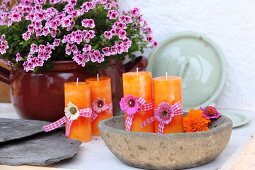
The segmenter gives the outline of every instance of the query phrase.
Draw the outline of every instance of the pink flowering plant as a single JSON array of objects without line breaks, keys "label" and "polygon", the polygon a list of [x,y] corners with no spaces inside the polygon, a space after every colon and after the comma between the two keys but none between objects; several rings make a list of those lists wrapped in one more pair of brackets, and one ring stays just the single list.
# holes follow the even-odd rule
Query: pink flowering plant
[{"label": "pink flowering plant", "polygon": [[136,53],[143,53],[145,48],[157,46],[151,35],[152,31],[140,13],[139,9],[135,8],[129,11],[118,12],[118,3],[113,0],[59,0],[22,0],[11,9],[7,8],[11,0],[3,0],[0,6],[0,59],[15,67],[23,67],[26,72],[32,71],[36,72],[50,67],[53,61],[68,60],[72,60],[89,70],[95,70],[95,68],[106,67],[110,60],[122,60],[127,56],[134,60]]}]

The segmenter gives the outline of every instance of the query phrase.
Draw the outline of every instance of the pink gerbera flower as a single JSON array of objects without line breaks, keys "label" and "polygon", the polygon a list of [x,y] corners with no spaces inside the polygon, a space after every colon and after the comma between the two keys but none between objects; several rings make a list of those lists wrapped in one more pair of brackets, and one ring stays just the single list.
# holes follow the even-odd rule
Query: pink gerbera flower
[{"label": "pink gerbera flower", "polygon": [[216,108],[212,106],[209,106],[205,108],[203,109],[204,108],[200,108],[203,112],[203,117],[207,119],[216,119],[220,117],[221,115],[217,110]]},{"label": "pink gerbera flower", "polygon": [[92,109],[98,113],[100,113],[107,110],[108,108],[106,104],[105,99],[97,98],[92,104]]},{"label": "pink gerbera flower", "polygon": [[166,102],[162,102],[157,108],[155,111],[155,118],[160,122],[165,124],[169,124],[174,116],[174,111],[171,105],[170,105]]},{"label": "pink gerbera flower", "polygon": [[120,106],[121,110],[128,114],[129,115],[135,115],[133,114],[137,113],[138,109],[139,109],[138,98],[134,97],[131,95],[127,95],[127,96],[122,98],[120,102]]}]

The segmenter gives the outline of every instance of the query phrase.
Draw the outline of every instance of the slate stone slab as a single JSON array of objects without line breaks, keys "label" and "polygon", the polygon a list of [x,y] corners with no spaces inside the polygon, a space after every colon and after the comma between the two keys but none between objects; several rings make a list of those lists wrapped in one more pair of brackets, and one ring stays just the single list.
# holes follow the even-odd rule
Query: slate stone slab
[{"label": "slate stone slab", "polygon": [[0,118],[0,143],[8,141],[22,138],[33,135],[43,132],[42,127],[50,122],[32,120],[16,119],[12,119]]},{"label": "slate stone slab", "polygon": [[82,143],[80,141],[72,140],[65,137],[63,131],[56,131],[58,132],[53,132],[42,135],[42,134],[28,138],[17,141],[13,141],[0,144],[0,164],[7,165],[30,165],[45,166],[66,159],[73,157],[77,152],[78,154],[79,147]]}]

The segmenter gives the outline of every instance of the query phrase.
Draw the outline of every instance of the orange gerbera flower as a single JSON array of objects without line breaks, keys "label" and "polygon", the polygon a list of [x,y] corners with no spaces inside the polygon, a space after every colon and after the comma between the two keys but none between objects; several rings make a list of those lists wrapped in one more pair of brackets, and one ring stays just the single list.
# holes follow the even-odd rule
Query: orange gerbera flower
[{"label": "orange gerbera flower", "polygon": [[207,131],[209,130],[208,126],[211,121],[206,119],[201,115],[203,115],[203,111],[200,109],[197,110],[191,109],[187,115],[187,116],[184,117],[183,122],[184,132],[192,132],[203,131]]}]

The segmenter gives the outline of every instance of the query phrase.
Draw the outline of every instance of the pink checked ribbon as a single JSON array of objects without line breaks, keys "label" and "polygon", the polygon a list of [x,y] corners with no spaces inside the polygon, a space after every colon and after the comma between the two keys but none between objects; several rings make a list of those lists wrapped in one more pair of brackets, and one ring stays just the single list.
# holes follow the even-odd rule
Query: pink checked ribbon
[{"label": "pink checked ribbon", "polygon": [[[160,121],[159,122],[158,132],[159,134],[163,134],[165,125],[170,123],[171,122],[173,117],[178,115],[182,115],[183,113],[182,103],[178,102],[173,105],[169,105],[168,103],[164,102],[162,102],[154,111],[154,116],[148,119],[141,124],[141,128],[142,128],[155,121],[156,120]],[[166,120],[162,115],[161,116],[163,110],[164,112],[165,110],[170,111],[166,114],[169,114],[167,118]]]},{"label": "pink checked ribbon", "polygon": [[[127,113],[127,118],[125,122],[125,126],[127,131],[130,131],[133,121],[134,115],[138,112],[144,111],[148,111],[152,109],[153,107],[153,103],[146,103],[146,101],[143,97],[137,98],[130,95],[127,96],[122,98],[120,104],[122,111],[125,111],[123,112]],[[130,102],[130,101],[134,102],[133,105],[135,106],[128,106],[128,102]]]},{"label": "pink checked ribbon", "polygon": [[[48,132],[56,129],[60,127],[65,123],[66,123],[66,130],[65,134],[68,138],[70,131],[71,127],[73,122],[73,120],[71,120],[65,116],[55,122],[52,123],[48,125],[43,126],[43,130],[46,132]],[[92,111],[92,109],[90,108],[86,108],[84,109],[80,109],[79,112],[79,118],[80,116],[83,117],[91,117]]]}]

